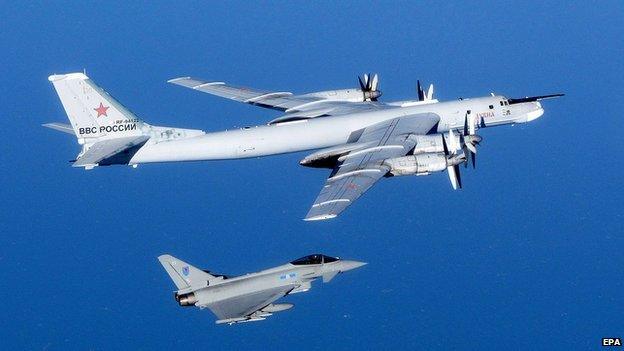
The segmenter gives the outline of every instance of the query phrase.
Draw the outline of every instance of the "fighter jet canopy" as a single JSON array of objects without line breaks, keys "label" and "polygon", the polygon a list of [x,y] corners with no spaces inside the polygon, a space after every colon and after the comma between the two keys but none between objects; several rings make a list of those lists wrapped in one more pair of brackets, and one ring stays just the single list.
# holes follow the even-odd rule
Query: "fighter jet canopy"
[{"label": "fighter jet canopy", "polygon": [[294,265],[315,265],[332,262],[339,260],[339,258],[332,257],[321,254],[313,254],[295,260],[291,262],[290,263]]}]

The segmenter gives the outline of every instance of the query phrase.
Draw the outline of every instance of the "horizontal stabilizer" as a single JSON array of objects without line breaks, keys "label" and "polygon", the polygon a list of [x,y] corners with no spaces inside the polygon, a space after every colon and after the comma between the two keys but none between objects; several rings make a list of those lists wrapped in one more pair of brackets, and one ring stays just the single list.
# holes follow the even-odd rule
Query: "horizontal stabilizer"
[{"label": "horizontal stabilizer", "polygon": [[76,135],[75,134],[74,130],[71,125],[63,123],[45,123],[47,124],[42,124],[42,126],[72,135]]},{"label": "horizontal stabilizer", "polygon": [[100,141],[96,142],[81,155],[73,165],[73,167],[85,167],[86,169],[90,169],[98,165],[101,161],[118,154],[128,149],[146,142],[150,136],[142,135],[140,136],[136,136],[122,137]]}]

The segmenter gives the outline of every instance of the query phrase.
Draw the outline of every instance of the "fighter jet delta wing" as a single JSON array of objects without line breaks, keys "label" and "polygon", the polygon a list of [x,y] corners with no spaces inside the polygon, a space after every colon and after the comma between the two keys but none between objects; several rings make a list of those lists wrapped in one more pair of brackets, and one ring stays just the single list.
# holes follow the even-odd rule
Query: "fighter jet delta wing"
[{"label": "fighter jet delta wing", "polygon": [[[218,318],[215,324],[232,323],[246,321],[254,321],[261,320],[277,311],[272,308],[272,303],[281,298],[287,295],[293,290],[299,286],[292,283],[292,285],[282,286],[261,291],[256,291],[246,295],[241,295],[204,306],[199,306],[209,308]],[[293,304],[283,305],[290,308]]]},{"label": "fighter jet delta wing", "polygon": [[[386,175],[391,170],[383,161],[403,156],[409,153],[415,145],[415,140],[409,136],[416,135],[426,135],[434,128],[439,121],[439,116],[433,113],[425,113],[411,116],[401,117],[375,124],[364,129],[354,146],[350,151],[341,154],[334,169],[305,218],[306,221],[321,220],[333,218],[342,212],[365,192],[377,181]],[[315,158],[312,154],[300,163],[304,165]],[[324,154],[322,150],[315,154]],[[363,148],[356,148],[359,143]]]}]

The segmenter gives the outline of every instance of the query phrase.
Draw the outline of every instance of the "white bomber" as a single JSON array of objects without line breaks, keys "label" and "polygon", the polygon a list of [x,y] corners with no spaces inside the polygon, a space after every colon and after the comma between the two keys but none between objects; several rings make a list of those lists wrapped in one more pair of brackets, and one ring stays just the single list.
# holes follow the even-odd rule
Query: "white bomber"
[{"label": "white bomber", "polygon": [[171,83],[241,102],[282,111],[283,115],[265,125],[212,133],[197,130],[152,126],[144,122],[94,83],[83,72],[49,76],[61,100],[71,124],[50,123],[45,126],[76,135],[83,148],[73,166],[89,169],[102,165],[125,164],[134,166],[143,163],[234,159],[256,157],[318,149],[322,149],[301,160],[301,165],[334,169],[308,214],[306,220],[334,218],[383,176],[398,175],[423,175],[447,169],[454,188],[461,187],[458,164],[470,161],[475,164],[476,147],[482,138],[475,131],[486,127],[532,121],[544,113],[539,100],[563,95],[559,94],[512,99],[497,95],[443,102],[433,99],[433,86],[425,93],[418,83],[418,100],[381,103],[378,75],[367,75],[359,81],[359,89],[345,89],[297,95],[287,92],[270,92],[232,86],[219,82],[210,82],[188,77],[172,79]]}]

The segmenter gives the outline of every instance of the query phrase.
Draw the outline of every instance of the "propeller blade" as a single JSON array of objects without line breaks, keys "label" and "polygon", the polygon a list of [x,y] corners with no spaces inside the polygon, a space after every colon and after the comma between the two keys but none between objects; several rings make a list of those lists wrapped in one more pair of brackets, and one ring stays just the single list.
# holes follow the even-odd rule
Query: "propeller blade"
[{"label": "propeller blade", "polygon": [[[462,146],[462,150],[464,155],[464,159],[467,160],[467,155],[472,152],[467,148],[467,144],[464,137],[460,135],[460,142]],[[464,166],[464,168],[467,168],[467,161],[463,162]]]},{"label": "propeller blade", "polygon": [[466,147],[471,153],[475,154],[477,153],[477,149],[476,149],[475,145],[470,142],[467,142],[464,144]]},{"label": "propeller blade", "polygon": [[371,90],[373,91],[377,91],[378,89],[379,79],[377,74],[374,74],[372,78],[371,86]]},{"label": "propeller blade", "polygon": [[458,146],[457,146],[455,137],[452,129],[450,129],[449,132],[449,146],[451,153],[451,154],[455,154],[458,149]]},{"label": "propeller blade", "polygon": [[417,89],[418,101],[424,101],[424,91],[423,91],[419,80],[417,80]]},{"label": "propeller blade", "polygon": [[480,117],[479,120],[479,128],[485,128],[486,126],[485,122],[483,117]]},{"label": "propeller blade", "polygon": [[468,111],[465,116],[464,128],[463,129],[464,135],[469,135],[468,122],[468,114],[469,116]]},{"label": "propeller blade", "polygon": [[451,184],[454,190],[457,190],[457,178],[455,172],[455,170],[453,166],[447,166],[447,171],[449,178]]},{"label": "propeller blade", "polygon": [[442,142],[444,154],[447,156],[449,155],[449,152],[448,147],[444,136],[442,133],[441,138],[442,136]]},{"label": "propeller blade", "polygon": [[469,129],[469,133],[470,135],[474,135],[476,132],[475,119],[474,115],[469,115],[468,122]]},{"label": "propeller blade", "polygon": [[454,190],[457,190],[458,186],[461,190],[462,187],[461,182],[461,178],[459,169],[458,165],[451,165],[447,167],[447,171],[449,178],[449,179]]},{"label": "propeller blade", "polygon": [[370,74],[365,74],[364,76],[366,91],[370,91]]},{"label": "propeller blade", "polygon": [[433,84],[430,84],[427,94],[427,100],[433,100],[433,96],[434,88]]},{"label": "propeller blade", "polygon": [[472,152],[471,153],[471,161],[473,169],[476,169],[476,153]]},{"label": "propeller blade", "polygon": [[363,81],[361,76],[358,76],[358,80],[360,87],[361,90],[364,91],[365,91],[365,85]]}]

